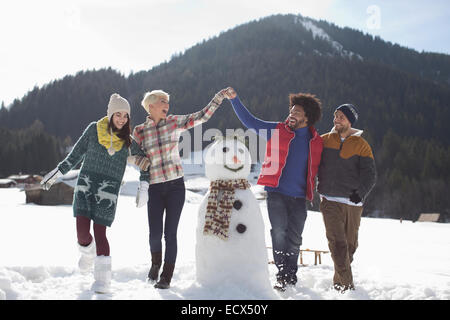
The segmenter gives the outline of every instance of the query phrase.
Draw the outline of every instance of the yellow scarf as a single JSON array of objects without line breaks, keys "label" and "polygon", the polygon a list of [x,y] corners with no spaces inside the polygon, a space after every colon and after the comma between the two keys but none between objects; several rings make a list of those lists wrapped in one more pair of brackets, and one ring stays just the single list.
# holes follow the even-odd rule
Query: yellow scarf
[{"label": "yellow scarf", "polygon": [[104,146],[107,150],[112,146],[115,151],[120,151],[123,146],[124,142],[125,141],[120,138],[114,133],[112,133],[112,138],[110,132],[108,129],[108,125],[109,121],[107,116],[98,121],[97,123],[97,127],[98,139],[99,143]]}]

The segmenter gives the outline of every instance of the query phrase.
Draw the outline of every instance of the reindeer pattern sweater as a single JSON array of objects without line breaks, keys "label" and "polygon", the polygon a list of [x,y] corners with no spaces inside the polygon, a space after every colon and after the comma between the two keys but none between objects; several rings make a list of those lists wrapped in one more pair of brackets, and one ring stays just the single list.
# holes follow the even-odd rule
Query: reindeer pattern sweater
[{"label": "reindeer pattern sweater", "polygon": [[[88,126],[71,151],[63,161],[58,164],[58,168],[63,175],[83,161],[74,192],[73,203],[73,208],[74,216],[84,216],[101,225],[110,226],[114,220],[120,186],[125,170],[129,154],[129,150],[125,145],[111,156],[108,152],[105,146],[99,143],[98,127],[97,122],[92,122]],[[131,154],[145,155],[133,139],[130,148]]]}]

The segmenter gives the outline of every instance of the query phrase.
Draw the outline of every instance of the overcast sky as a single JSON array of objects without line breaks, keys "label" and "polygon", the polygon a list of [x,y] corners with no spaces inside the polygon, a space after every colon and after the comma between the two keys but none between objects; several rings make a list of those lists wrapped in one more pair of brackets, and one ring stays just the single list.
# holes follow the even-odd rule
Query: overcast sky
[{"label": "overcast sky", "polygon": [[124,74],[148,69],[170,59],[173,54],[182,52],[195,44],[241,24],[263,17],[279,13],[286,14],[291,13],[329,21],[341,26],[346,26],[379,36],[383,39],[420,51],[428,51],[450,54],[450,0],[374,0],[370,1],[330,0],[229,0],[225,1],[213,0],[31,0],[1,0],[0,5],[0,100],[8,105],[16,98],[21,98],[36,85],[41,86],[51,81],[79,71],[97,69],[110,66]]}]

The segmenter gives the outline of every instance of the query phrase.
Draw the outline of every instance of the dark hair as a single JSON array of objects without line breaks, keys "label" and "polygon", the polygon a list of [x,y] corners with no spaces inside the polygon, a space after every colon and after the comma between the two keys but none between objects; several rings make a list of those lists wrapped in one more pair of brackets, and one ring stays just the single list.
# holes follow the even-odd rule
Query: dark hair
[{"label": "dark hair", "polygon": [[298,93],[296,94],[290,94],[289,96],[290,108],[295,105],[299,105],[303,107],[305,114],[308,119],[308,126],[312,126],[318,121],[319,121],[322,115],[321,101],[313,94]]},{"label": "dark hair", "polygon": [[120,130],[116,128],[113,122],[113,116],[115,115],[112,115],[110,120],[108,124],[108,130],[111,129],[116,133],[119,138],[125,141],[125,144],[127,148],[131,145],[131,139],[130,135],[131,131],[130,126],[130,119],[128,114],[127,112],[127,116],[128,120]]}]

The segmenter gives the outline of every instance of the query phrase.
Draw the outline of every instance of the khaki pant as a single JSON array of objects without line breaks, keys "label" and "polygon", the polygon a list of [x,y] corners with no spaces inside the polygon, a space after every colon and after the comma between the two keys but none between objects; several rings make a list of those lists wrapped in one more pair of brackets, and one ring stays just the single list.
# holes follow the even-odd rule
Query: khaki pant
[{"label": "khaki pant", "polygon": [[346,288],[353,287],[353,280],[351,268],[351,263],[353,260],[353,256],[358,246],[358,233],[363,207],[353,206],[332,201],[322,198],[320,205],[320,211],[322,212],[326,231],[326,236],[328,240],[328,244],[334,264],[335,273],[333,280],[334,285]]}]

